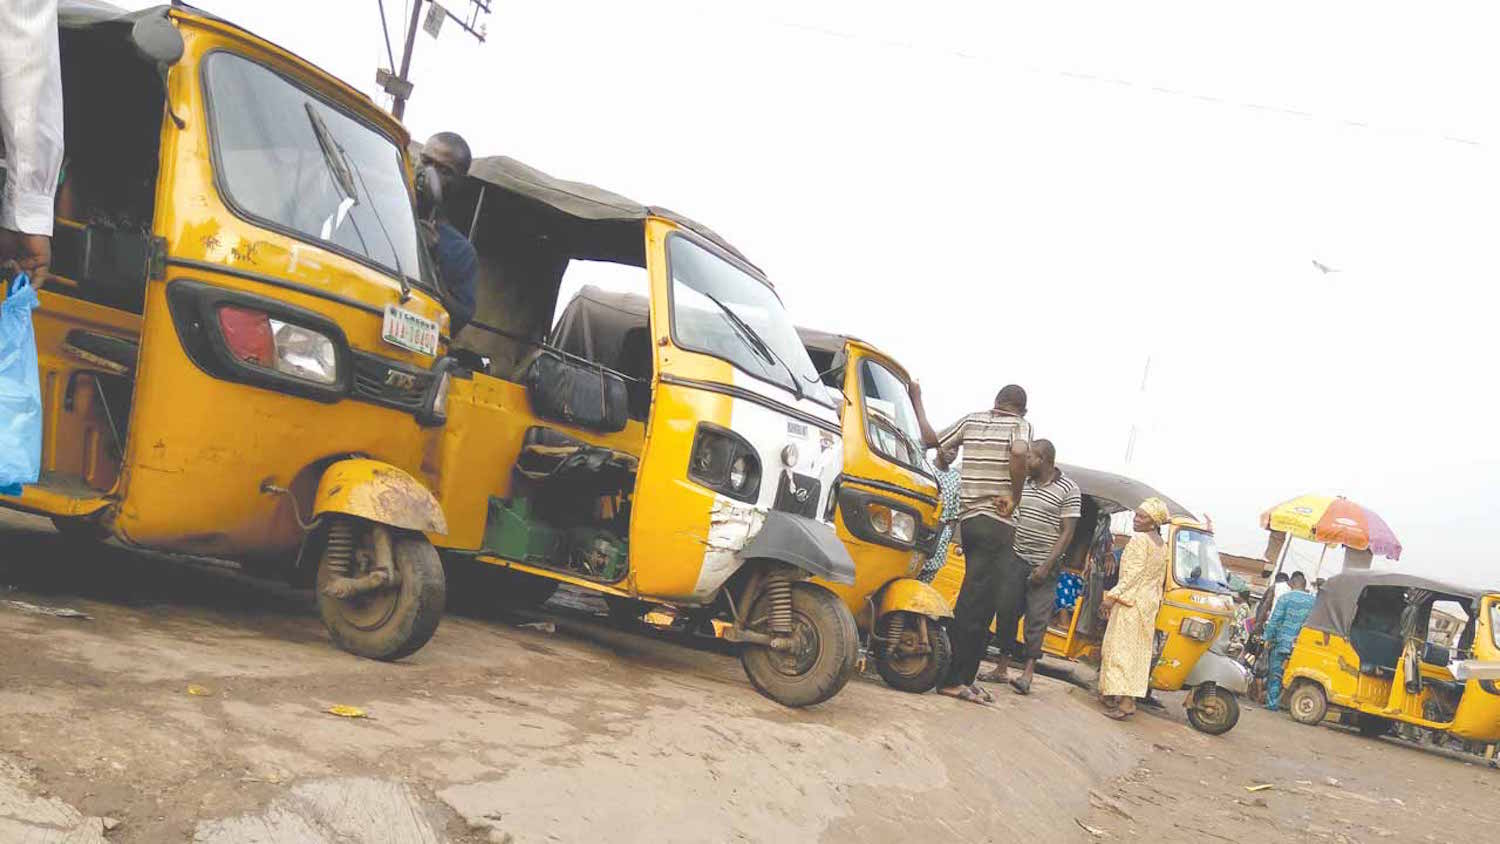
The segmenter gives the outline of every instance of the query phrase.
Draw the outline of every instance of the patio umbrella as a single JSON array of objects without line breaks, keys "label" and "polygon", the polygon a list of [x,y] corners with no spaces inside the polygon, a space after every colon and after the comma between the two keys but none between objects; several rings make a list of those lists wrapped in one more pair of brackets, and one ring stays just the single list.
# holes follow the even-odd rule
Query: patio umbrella
[{"label": "patio umbrella", "polygon": [[1399,559],[1402,547],[1394,532],[1376,512],[1346,498],[1308,494],[1278,504],[1262,514],[1260,522],[1263,528],[1318,542],[1325,545],[1338,544],[1360,551],[1368,551],[1395,560]]}]

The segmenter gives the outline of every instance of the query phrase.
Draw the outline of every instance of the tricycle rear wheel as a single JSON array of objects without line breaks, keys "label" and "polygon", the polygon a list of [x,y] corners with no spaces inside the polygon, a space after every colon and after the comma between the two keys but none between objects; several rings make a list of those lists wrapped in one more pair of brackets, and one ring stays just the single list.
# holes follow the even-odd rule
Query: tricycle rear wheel
[{"label": "tricycle rear wheel", "polygon": [[1315,726],[1321,723],[1326,715],[1328,704],[1326,694],[1319,683],[1308,680],[1302,680],[1292,689],[1288,702],[1288,707],[1293,720],[1305,725]]},{"label": "tricycle rear wheel", "polygon": [[[877,672],[888,685],[898,690],[920,694],[932,690],[947,671],[952,659],[951,643],[944,627],[915,613],[898,611],[881,618],[878,632],[885,641],[877,641],[875,648]],[[910,653],[918,648],[921,639],[920,630],[925,623],[929,648],[926,653]]]},{"label": "tricycle rear wheel", "polygon": [[[793,650],[777,651],[762,645],[744,645],[740,655],[742,665],[753,686],[764,696],[790,707],[810,706],[831,698],[846,685],[855,672],[858,654],[858,632],[852,615],[841,600],[826,589],[804,582],[790,583]],[[765,631],[770,617],[773,586],[760,593],[749,614],[750,628]]]},{"label": "tricycle rear wheel", "polygon": [[1240,718],[1240,709],[1235,695],[1230,691],[1214,684],[1204,684],[1193,690],[1186,712],[1189,723],[1196,729],[1208,735],[1221,735],[1234,728]]},{"label": "tricycle rear wheel", "polygon": [[[324,593],[324,587],[340,573],[331,568],[330,549],[324,548],[315,585],[320,616],[334,643],[342,649],[359,656],[386,661],[396,660],[413,654],[428,642],[438,627],[446,602],[446,586],[443,569],[437,552],[424,535],[417,532],[390,529],[392,536],[392,560],[398,583],[348,598],[336,598]],[[372,523],[344,516],[334,518],[349,519],[356,542],[368,545]]]}]

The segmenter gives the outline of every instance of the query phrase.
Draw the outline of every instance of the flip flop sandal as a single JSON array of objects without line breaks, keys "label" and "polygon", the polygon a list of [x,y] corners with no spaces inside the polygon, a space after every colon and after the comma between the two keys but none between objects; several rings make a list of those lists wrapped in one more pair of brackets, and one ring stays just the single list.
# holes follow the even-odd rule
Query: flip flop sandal
[{"label": "flip flop sandal", "polygon": [[937,694],[954,698],[963,701],[985,706],[986,702],[981,696],[976,694],[968,687],[959,687],[958,691],[952,691],[938,690]]},{"label": "flip flop sandal", "polygon": [[1009,684],[1016,693],[1022,695],[1029,695],[1030,687],[1030,682],[1024,684],[1018,679],[1009,680]]},{"label": "flip flop sandal", "polygon": [[976,676],[976,681],[987,683],[997,684],[1009,682],[1009,678],[1008,674],[1003,676],[994,671]]},{"label": "flip flop sandal", "polygon": [[979,696],[986,703],[992,703],[996,700],[988,690],[982,688],[977,685],[972,685],[968,687],[970,692]]},{"label": "flip flop sandal", "polygon": [[1132,714],[1116,708],[1107,708],[1103,710],[1103,714],[1114,720],[1121,721],[1125,720]]}]

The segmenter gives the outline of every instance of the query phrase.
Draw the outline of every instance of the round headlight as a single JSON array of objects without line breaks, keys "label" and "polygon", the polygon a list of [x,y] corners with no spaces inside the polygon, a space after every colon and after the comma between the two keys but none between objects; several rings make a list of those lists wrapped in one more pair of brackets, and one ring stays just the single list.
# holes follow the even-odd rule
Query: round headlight
[{"label": "round headlight", "polygon": [[883,535],[888,535],[891,531],[892,511],[883,505],[871,504],[868,508],[868,512],[871,526],[875,531]]},{"label": "round headlight", "polygon": [[795,444],[790,443],[785,446],[781,452],[781,458],[785,467],[792,468],[797,465],[799,458],[799,452]]},{"label": "round headlight", "polygon": [[748,480],[748,461],[743,455],[735,458],[729,469],[728,480],[731,488],[738,492],[744,489]]}]

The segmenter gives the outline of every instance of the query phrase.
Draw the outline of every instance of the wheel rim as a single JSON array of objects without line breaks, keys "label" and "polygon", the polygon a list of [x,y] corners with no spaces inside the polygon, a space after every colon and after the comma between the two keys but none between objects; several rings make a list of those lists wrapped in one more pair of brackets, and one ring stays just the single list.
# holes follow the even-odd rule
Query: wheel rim
[{"label": "wheel rim", "polygon": [[[395,615],[399,604],[400,587],[390,587],[344,599],[323,598],[333,605],[340,620],[352,628],[366,632],[380,629]],[[393,566],[403,579],[407,576],[397,547],[393,547]],[[325,566],[320,566],[317,587],[321,596],[321,590],[331,576]]]},{"label": "wheel rim", "polygon": [[821,639],[813,622],[802,612],[794,610],[792,631],[789,637],[794,642],[793,647],[785,650],[766,649],[771,667],[783,676],[796,677],[805,674],[813,667],[821,650]]},{"label": "wheel rim", "polygon": [[1229,715],[1229,707],[1217,691],[1213,693],[1198,696],[1202,698],[1196,702],[1196,709],[1200,720],[1207,724],[1218,725],[1227,722]]},{"label": "wheel rim", "polygon": [[1317,713],[1317,702],[1311,693],[1304,691],[1299,691],[1291,700],[1292,711],[1301,718],[1305,720],[1311,720]]},{"label": "wheel rim", "polygon": [[884,661],[895,673],[904,677],[913,677],[921,673],[928,664],[931,654],[916,652],[921,646],[917,630],[913,629],[913,625],[921,622],[908,618],[908,622],[897,641],[886,643],[884,647]]}]

